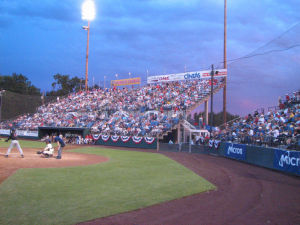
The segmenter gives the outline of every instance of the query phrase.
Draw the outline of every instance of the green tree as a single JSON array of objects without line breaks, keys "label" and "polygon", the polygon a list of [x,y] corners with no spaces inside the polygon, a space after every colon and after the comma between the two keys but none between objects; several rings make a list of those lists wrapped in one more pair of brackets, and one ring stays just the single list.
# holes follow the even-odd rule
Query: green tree
[{"label": "green tree", "polygon": [[70,79],[70,76],[68,75],[62,75],[58,73],[53,76],[54,80],[54,81],[52,84],[53,91],[47,93],[47,95],[51,95],[58,96],[67,95],[68,93],[75,92],[80,90],[81,80],[81,79],[76,76]]},{"label": "green tree", "polygon": [[40,89],[39,89],[33,85],[32,85],[31,81],[29,81],[27,77],[21,74],[18,74],[14,73],[10,76],[4,75],[0,75],[0,89],[4,89],[5,90],[14,92],[22,94],[31,95],[40,95]]}]

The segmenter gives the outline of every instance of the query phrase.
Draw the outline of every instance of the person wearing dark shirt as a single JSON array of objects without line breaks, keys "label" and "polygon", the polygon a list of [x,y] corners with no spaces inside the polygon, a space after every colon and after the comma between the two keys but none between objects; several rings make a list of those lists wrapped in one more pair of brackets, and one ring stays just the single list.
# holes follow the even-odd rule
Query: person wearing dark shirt
[{"label": "person wearing dark shirt", "polygon": [[16,146],[19,151],[22,158],[24,158],[24,155],[21,147],[20,146],[19,141],[17,139],[17,134],[15,129],[13,128],[12,127],[10,134],[10,135],[6,141],[7,143],[10,139],[12,140],[10,145],[5,156],[7,158],[10,153],[12,148],[15,146]]},{"label": "person wearing dark shirt", "polygon": [[58,154],[56,158],[57,159],[61,159],[62,151],[65,146],[65,143],[62,138],[63,138],[61,134],[60,136],[56,136],[54,139],[54,142],[57,142],[58,148]]}]

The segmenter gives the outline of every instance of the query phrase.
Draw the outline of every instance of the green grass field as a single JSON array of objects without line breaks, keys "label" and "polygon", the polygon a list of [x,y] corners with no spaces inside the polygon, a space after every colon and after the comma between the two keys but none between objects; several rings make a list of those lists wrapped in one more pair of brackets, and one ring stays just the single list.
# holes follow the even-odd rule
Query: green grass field
[{"label": "green grass field", "polygon": [[172,160],[160,154],[140,152],[116,150],[92,147],[73,150],[75,152],[102,155],[110,158],[110,161],[94,165],[80,167],[41,169],[20,169],[0,185],[0,224],[71,224],[142,208],[152,205],[171,200],[210,190],[215,189],[215,186],[191,171]]},{"label": "green grass field", "polygon": [[[33,141],[23,140],[19,140],[19,141],[21,148],[44,148],[46,146],[45,142],[39,141]],[[7,142],[4,141],[8,138],[1,138],[0,143],[0,147],[4,147],[8,148],[11,142],[11,140],[10,140]],[[56,146],[55,142],[53,145],[54,146]]]}]

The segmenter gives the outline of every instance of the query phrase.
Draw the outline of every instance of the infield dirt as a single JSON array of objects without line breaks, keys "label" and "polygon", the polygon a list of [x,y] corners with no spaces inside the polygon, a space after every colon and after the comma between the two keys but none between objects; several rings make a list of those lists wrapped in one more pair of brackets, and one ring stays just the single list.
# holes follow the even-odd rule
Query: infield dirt
[{"label": "infield dirt", "polygon": [[87,154],[75,153],[64,151],[63,150],[62,159],[59,160],[54,157],[48,158],[42,158],[41,155],[35,154],[39,149],[29,149],[27,148],[23,149],[25,158],[21,158],[19,152],[14,148],[8,158],[4,158],[7,148],[0,148],[0,183],[2,183],[5,179],[13,174],[17,170],[21,168],[54,168],[65,167],[82,166],[100,163],[110,160],[103,156]]}]

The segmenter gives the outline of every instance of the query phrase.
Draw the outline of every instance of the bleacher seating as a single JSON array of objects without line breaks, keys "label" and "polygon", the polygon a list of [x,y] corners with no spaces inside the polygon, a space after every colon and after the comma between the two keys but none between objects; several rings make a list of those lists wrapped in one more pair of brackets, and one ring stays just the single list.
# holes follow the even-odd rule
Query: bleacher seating
[{"label": "bleacher seating", "polygon": [[[39,127],[84,127],[91,128],[93,132],[105,134],[135,135],[140,136],[155,136],[169,130],[181,120],[186,110],[198,104],[201,100],[210,94],[210,80],[203,79],[193,81],[164,83],[152,85],[148,85],[134,89],[122,88],[100,89],[91,90],[87,92],[81,92],[73,93],[66,97],[38,108],[36,113],[32,115],[27,114],[19,117],[12,121],[5,121],[0,124],[1,129],[13,126],[18,129],[27,130],[35,130]],[[215,89],[222,85],[223,79],[221,78],[214,83]]]},{"label": "bleacher seating", "polygon": [[213,134],[213,138],[225,141],[256,145],[300,150],[300,91],[297,91],[285,96],[284,99],[280,97],[278,107],[270,107],[267,113],[255,111],[253,115],[250,114],[243,118],[234,121],[227,125],[226,129],[221,130]]}]

